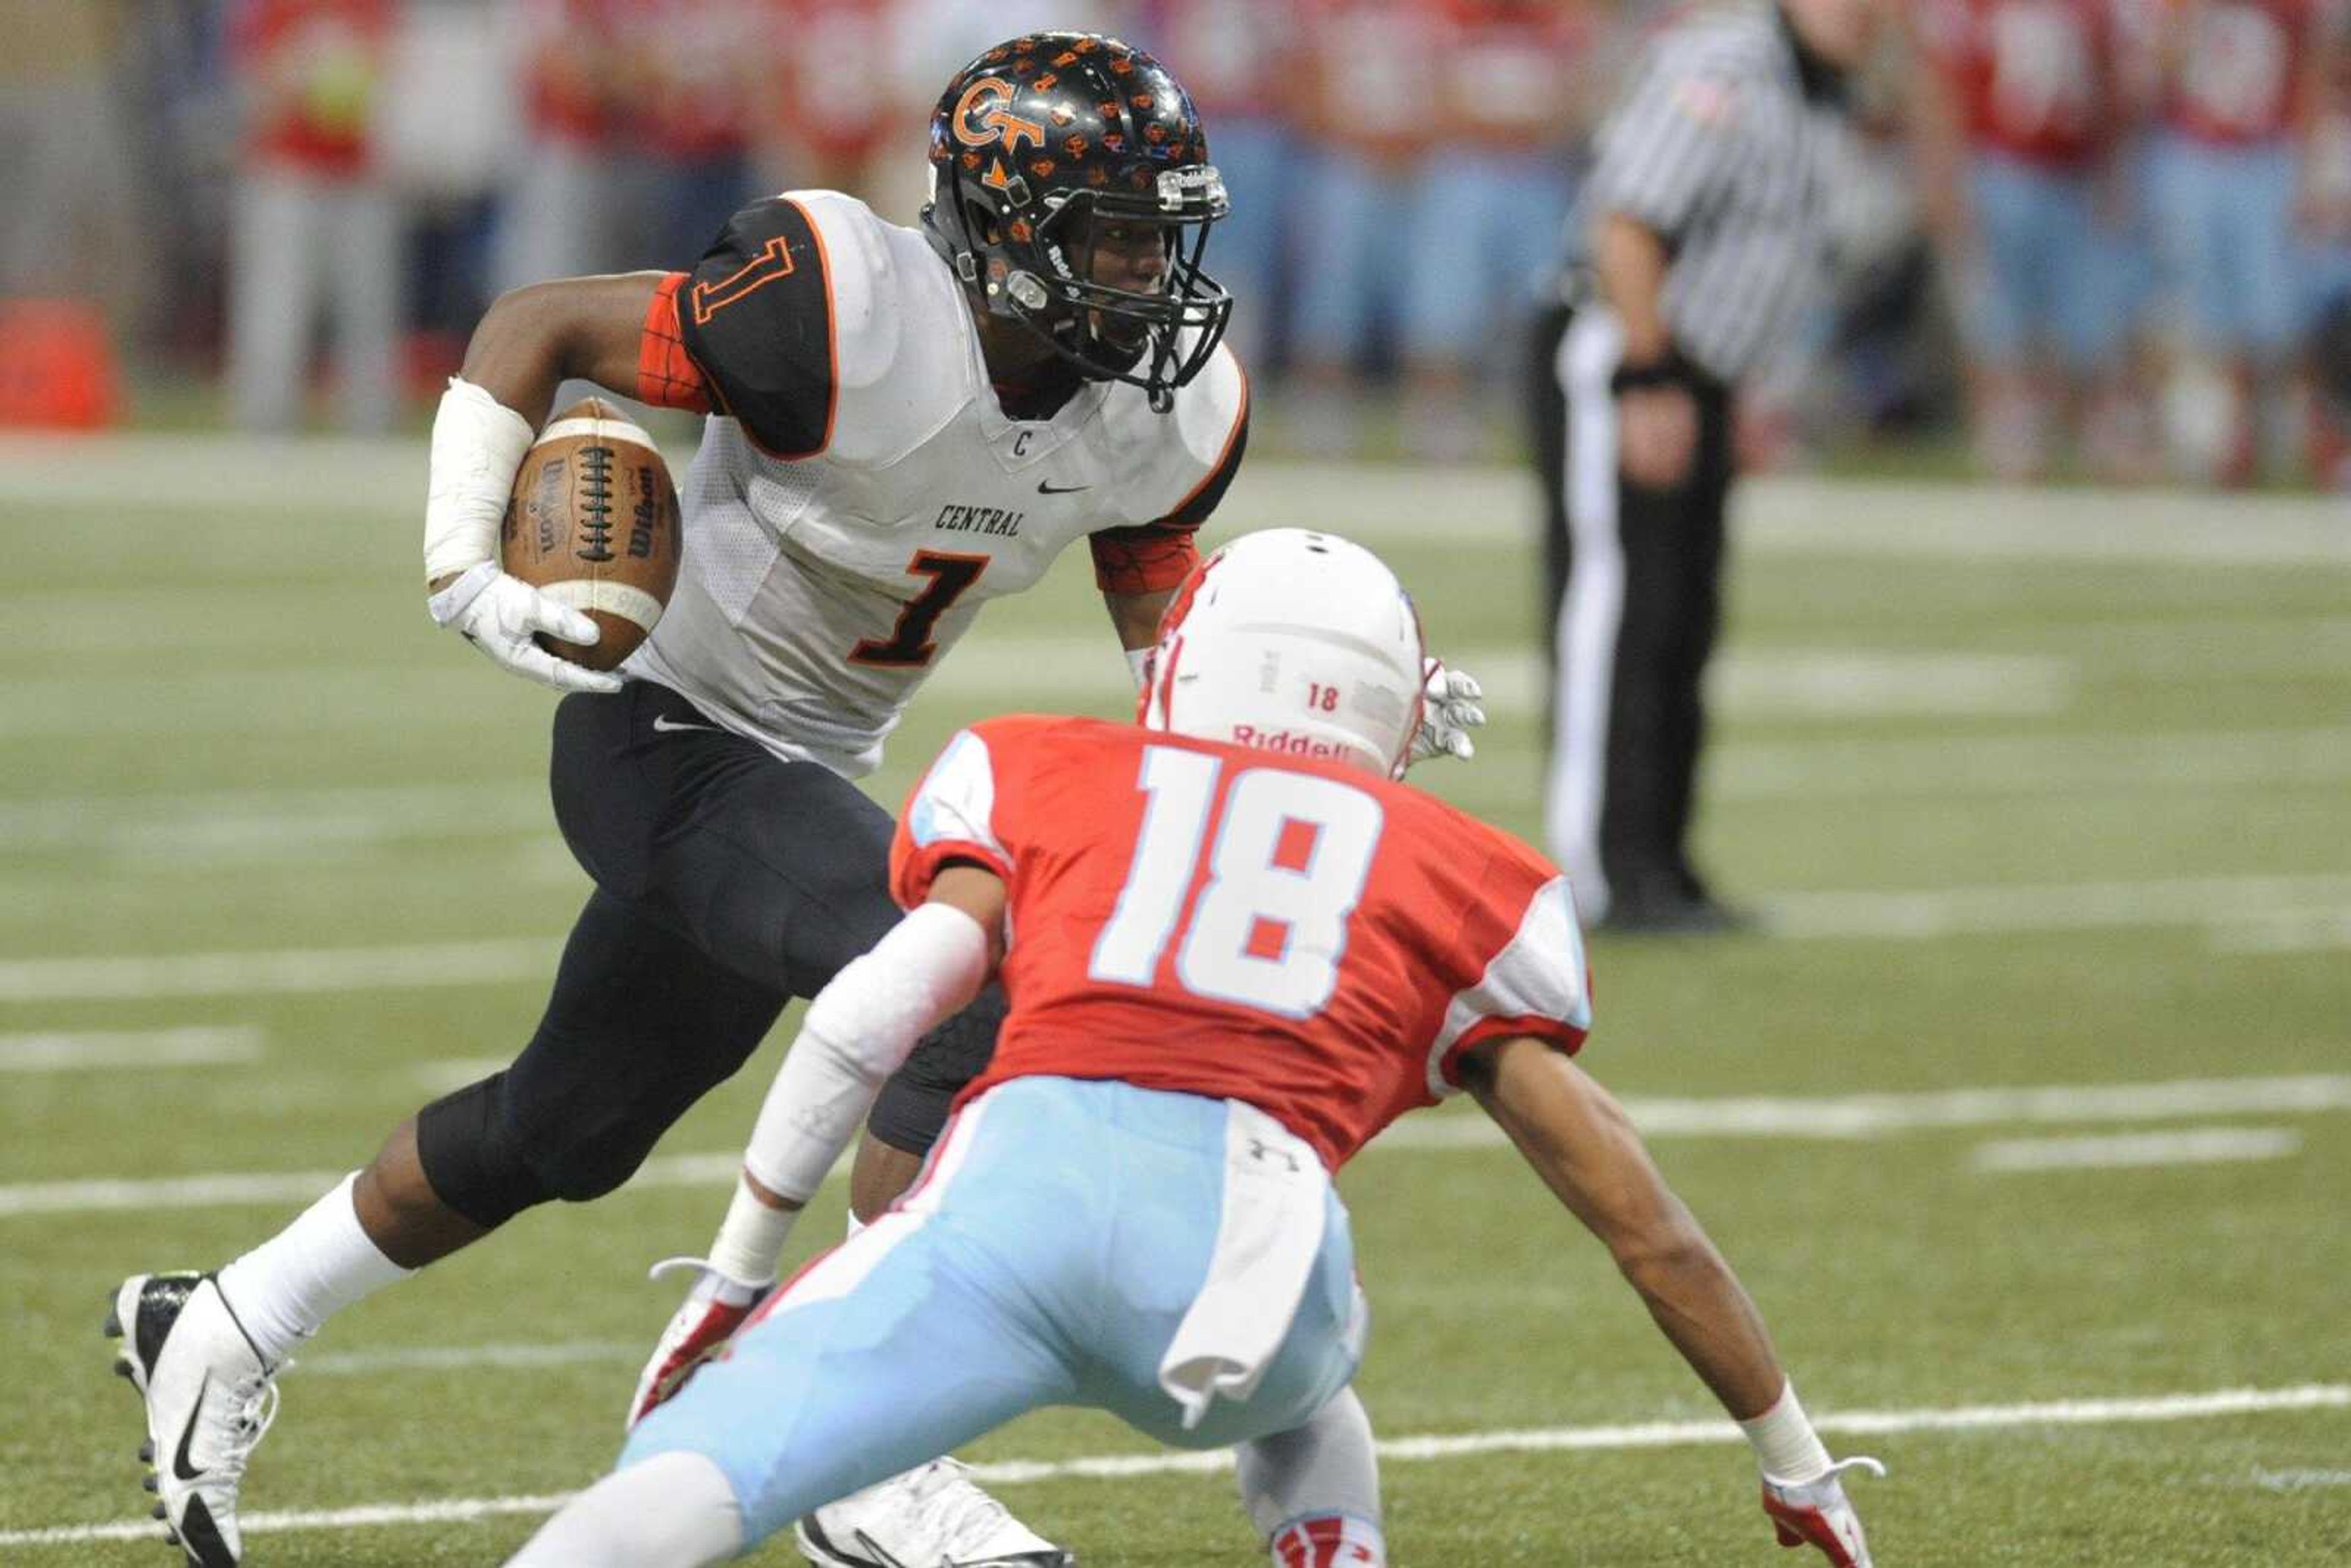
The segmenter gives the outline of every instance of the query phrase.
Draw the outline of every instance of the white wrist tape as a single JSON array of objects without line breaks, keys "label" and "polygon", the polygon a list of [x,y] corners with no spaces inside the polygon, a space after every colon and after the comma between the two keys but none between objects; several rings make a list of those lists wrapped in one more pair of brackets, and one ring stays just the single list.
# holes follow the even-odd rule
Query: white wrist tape
[{"label": "white wrist tape", "polygon": [[498,531],[514,479],[536,436],[524,416],[498,402],[485,389],[453,376],[439,404],[432,432],[423,552],[427,582],[496,559]]},{"label": "white wrist tape", "polygon": [[1146,685],[1155,648],[1126,649],[1126,657],[1136,689],[1140,691]]},{"label": "white wrist tape", "polygon": [[799,1202],[812,1196],[867,1113],[883,1081],[902,1064],[922,1036],[976,998],[989,975],[987,936],[973,917],[947,905],[928,903],[912,912],[870,951],[841,970],[812,1002],[759,1114],[744,1166],[764,1188]]},{"label": "white wrist tape", "polygon": [[798,1212],[775,1208],[758,1199],[738,1176],[735,1195],[706,1260],[711,1269],[731,1281],[758,1288],[772,1284],[778,1280],[781,1255]]},{"label": "white wrist tape", "polygon": [[1829,1453],[1820,1440],[1796,1396],[1792,1382],[1784,1382],[1779,1399],[1761,1416],[1740,1423],[1753,1448],[1762,1473],[1771,1480],[1784,1484],[1803,1484],[1819,1479],[1834,1468]]}]

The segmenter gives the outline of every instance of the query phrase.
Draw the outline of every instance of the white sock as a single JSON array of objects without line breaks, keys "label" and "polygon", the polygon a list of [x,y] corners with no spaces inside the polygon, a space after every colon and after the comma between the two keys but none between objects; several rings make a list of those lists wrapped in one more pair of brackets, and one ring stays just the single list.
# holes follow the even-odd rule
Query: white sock
[{"label": "white sock", "polygon": [[1237,1474],[1244,1506],[1281,1568],[1327,1568],[1333,1564],[1384,1564],[1376,1449],[1368,1416],[1352,1387],[1344,1388],[1299,1428],[1241,1443],[1236,1450]]},{"label": "white sock", "polygon": [[1792,1383],[1785,1380],[1780,1398],[1761,1416],[1739,1423],[1749,1438],[1764,1476],[1782,1484],[1810,1483],[1832,1472],[1832,1459],[1799,1403]]},{"label": "white sock", "polygon": [[844,1240],[852,1239],[865,1228],[865,1223],[860,1219],[852,1208],[846,1212]]},{"label": "white sock", "polygon": [[725,1473],[713,1459],[692,1450],[668,1450],[616,1471],[573,1497],[507,1563],[507,1568],[698,1568],[731,1558],[746,1547],[744,1516]]},{"label": "white sock", "polygon": [[281,1232],[219,1270],[218,1286],[261,1358],[273,1366],[334,1313],[377,1290],[414,1273],[389,1260],[361,1228],[352,1202],[356,1171],[314,1203]]}]

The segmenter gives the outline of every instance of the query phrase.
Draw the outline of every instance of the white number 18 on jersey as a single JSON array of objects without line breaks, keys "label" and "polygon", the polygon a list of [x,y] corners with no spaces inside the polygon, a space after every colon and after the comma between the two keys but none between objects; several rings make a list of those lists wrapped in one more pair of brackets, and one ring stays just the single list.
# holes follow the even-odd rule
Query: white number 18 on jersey
[{"label": "white number 18 on jersey", "polygon": [[[1175,963],[1178,981],[1193,994],[1301,1019],[1320,1010],[1336,988],[1349,916],[1360,901],[1384,823],[1384,809],[1371,794],[1334,780],[1270,768],[1239,770],[1225,788],[1225,812],[1208,858],[1208,880],[1195,902]],[[1185,899],[1198,870],[1204,836],[1217,794],[1222,758],[1155,745],[1145,749],[1138,786],[1149,798],[1132,862],[1114,910],[1092,948],[1089,977],[1110,983],[1148,988],[1184,915]]]}]

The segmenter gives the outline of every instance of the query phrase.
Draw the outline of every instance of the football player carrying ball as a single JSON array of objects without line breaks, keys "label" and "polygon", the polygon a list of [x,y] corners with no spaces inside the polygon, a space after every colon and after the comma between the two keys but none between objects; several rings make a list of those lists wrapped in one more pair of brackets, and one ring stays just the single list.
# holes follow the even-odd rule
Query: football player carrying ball
[{"label": "football player carrying ball", "polygon": [[[900,920],[886,884],[892,821],[849,781],[872,769],[909,699],[990,599],[1029,587],[1081,537],[1138,679],[1169,597],[1197,560],[1191,538],[1229,486],[1247,443],[1249,384],[1222,338],[1231,301],[1201,267],[1207,238],[1229,204],[1199,118],[1180,81],[1151,56],[1102,36],[1046,32],[1005,42],[955,76],[930,118],[931,199],[919,229],[893,225],[838,192],[793,191],[743,209],[687,270],[549,281],[504,295],[479,325],[434,426],[423,561],[432,616],[507,669],[559,688],[550,775],[558,825],[596,886],[571,933],[539,1028],[508,1068],[434,1103],[395,1128],[373,1159],[273,1238],[214,1273],[137,1273],[120,1285],[110,1323],[142,1399],[162,1514],[203,1568],[237,1563],[239,1486],[287,1354],[332,1313],[549,1200],[588,1201],[621,1185],[680,1113],[744,1062],[791,998],[811,996]],[[518,464],[567,378],[710,414],[683,491],[684,572],[651,639],[612,674],[561,660],[537,641],[594,642],[590,620],[499,569],[496,530]],[[927,1466],[818,1521],[824,1563],[1047,1567],[1071,1562],[951,1470]],[[909,1182],[957,1092],[987,1065],[1004,1004],[993,989],[929,1032],[877,1100],[852,1186],[856,1212],[876,1218]],[[637,1411],[774,1282],[720,1259],[703,1268],[639,1395]],[[1440,670],[1416,752],[1467,755],[1475,685]]]}]

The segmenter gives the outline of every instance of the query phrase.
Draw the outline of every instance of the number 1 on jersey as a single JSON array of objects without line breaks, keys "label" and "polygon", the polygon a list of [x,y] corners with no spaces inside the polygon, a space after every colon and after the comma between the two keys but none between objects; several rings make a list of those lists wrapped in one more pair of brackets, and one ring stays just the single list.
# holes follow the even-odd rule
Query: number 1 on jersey
[{"label": "number 1 on jersey", "polygon": [[[1384,822],[1384,810],[1371,794],[1335,780],[1263,767],[1240,771],[1227,789],[1223,818],[1207,856],[1209,878],[1198,894],[1175,965],[1177,981],[1195,995],[1301,1018],[1320,1010],[1336,988],[1349,916],[1360,900]],[[1145,749],[1138,787],[1149,797],[1130,868],[1112,916],[1098,937],[1088,968],[1094,980],[1148,988],[1183,915],[1217,791],[1220,758],[1155,745]]]}]

